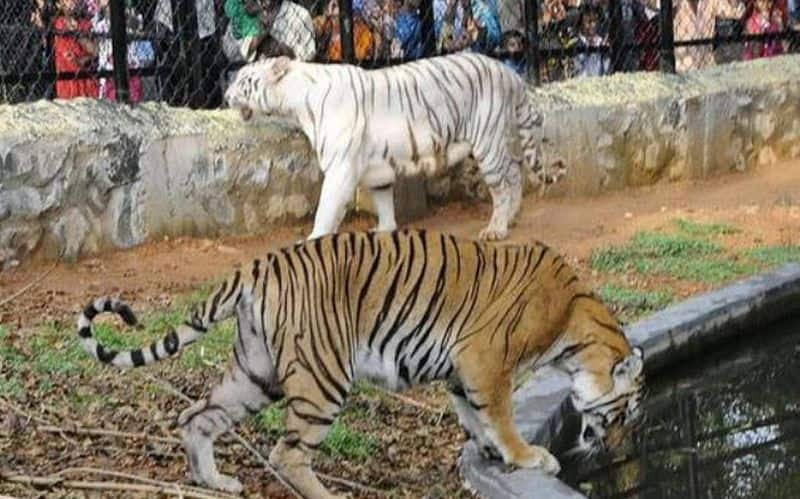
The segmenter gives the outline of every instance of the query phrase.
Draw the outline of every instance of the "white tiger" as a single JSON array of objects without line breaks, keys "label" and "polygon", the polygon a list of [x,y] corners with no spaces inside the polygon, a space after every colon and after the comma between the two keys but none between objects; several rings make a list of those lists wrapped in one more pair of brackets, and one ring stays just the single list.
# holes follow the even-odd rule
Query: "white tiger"
[{"label": "white tiger", "polygon": [[398,174],[435,173],[472,155],[476,158],[492,197],[493,211],[489,225],[479,233],[484,240],[506,239],[509,225],[520,208],[523,188],[519,159],[509,148],[515,131],[519,131],[524,160],[533,183],[553,183],[565,173],[563,169],[548,176],[537,166],[534,127],[538,125],[536,113],[526,96],[525,81],[500,62],[479,54],[465,52],[422,60],[378,70],[365,70],[351,65],[326,65],[294,61],[284,57],[261,60],[243,67],[225,94],[230,107],[239,108],[245,121],[255,112],[282,116],[296,122],[307,136],[316,154],[325,177],[310,239],[336,231],[359,183],[371,192],[378,217],[378,230],[396,229],[392,184]]}]

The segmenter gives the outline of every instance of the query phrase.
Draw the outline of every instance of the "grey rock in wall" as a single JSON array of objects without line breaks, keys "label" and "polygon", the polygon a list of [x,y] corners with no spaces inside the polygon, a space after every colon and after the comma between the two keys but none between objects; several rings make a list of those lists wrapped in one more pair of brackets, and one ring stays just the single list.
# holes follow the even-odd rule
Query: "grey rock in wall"
[{"label": "grey rock in wall", "polygon": [[0,107],[0,265],[7,267],[33,255],[71,259],[108,248],[127,248],[164,235],[190,234],[195,235],[263,232],[278,223],[310,215],[318,197],[322,177],[304,136],[282,123],[266,120],[245,127],[233,112],[195,112],[151,103],[132,109],[96,101],[81,99]]}]

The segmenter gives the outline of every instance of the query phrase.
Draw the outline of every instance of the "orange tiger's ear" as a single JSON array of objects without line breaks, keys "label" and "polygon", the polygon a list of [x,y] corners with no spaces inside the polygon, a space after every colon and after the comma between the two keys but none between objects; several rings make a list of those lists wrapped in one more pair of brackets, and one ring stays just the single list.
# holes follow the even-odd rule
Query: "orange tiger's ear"
[{"label": "orange tiger's ear", "polygon": [[267,73],[267,83],[275,83],[282,79],[288,71],[291,61],[290,57],[280,56],[275,59],[269,66]]}]

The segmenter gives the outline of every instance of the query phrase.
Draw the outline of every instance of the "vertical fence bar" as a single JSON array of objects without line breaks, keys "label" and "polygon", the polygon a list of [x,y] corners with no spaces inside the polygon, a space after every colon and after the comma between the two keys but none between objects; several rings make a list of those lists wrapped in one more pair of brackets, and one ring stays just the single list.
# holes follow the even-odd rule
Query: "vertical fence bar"
[{"label": "vertical fence bar", "polygon": [[676,73],[676,66],[674,48],[674,30],[673,7],[673,0],[660,0],[660,63],[661,71],[671,73]]},{"label": "vertical fence bar", "polygon": [[523,3],[523,9],[525,36],[526,43],[525,48],[526,65],[528,80],[533,82],[538,86],[541,82],[541,73],[540,69],[541,63],[540,52],[539,23],[539,0],[521,0]]},{"label": "vertical fence bar", "polygon": [[422,0],[420,6],[421,28],[423,39],[423,57],[430,57],[436,54],[436,38],[434,18],[433,0]]},{"label": "vertical fence bar", "polygon": [[111,34],[114,82],[117,102],[128,104],[130,102],[128,70],[127,63],[127,30],[124,0],[110,0],[110,30]]},{"label": "vertical fence bar", "polygon": [[353,27],[353,13],[352,0],[339,0],[340,4],[340,35],[343,61],[350,64],[356,63],[355,53]]},{"label": "vertical fence bar", "polygon": [[175,12],[174,32],[178,41],[178,49],[176,55],[175,66],[172,70],[174,74],[176,71],[179,77],[173,77],[172,105],[187,106],[192,92],[191,88],[191,79],[189,74],[190,68],[189,61],[190,47],[189,18],[189,2],[185,0],[176,0],[174,4],[176,6]]},{"label": "vertical fence bar", "polygon": [[624,69],[623,63],[624,37],[622,21],[622,5],[621,0],[611,0],[609,6],[610,10],[609,27],[609,32],[611,36],[611,73],[621,71]]},{"label": "vertical fence bar", "polygon": [[202,63],[200,57],[198,21],[196,5],[196,1],[179,0],[178,3],[185,9],[183,17],[185,24],[181,27],[185,37],[185,51],[184,55],[188,71],[191,75],[190,84],[187,89],[188,95],[188,105],[192,108],[198,108],[202,106],[201,99],[204,97],[201,90],[202,80]]}]

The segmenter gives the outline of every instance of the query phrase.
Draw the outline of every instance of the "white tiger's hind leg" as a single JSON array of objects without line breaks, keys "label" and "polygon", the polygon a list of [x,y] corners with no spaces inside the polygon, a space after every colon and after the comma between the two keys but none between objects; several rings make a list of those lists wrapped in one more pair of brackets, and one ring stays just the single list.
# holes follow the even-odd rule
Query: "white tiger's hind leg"
[{"label": "white tiger's hind leg", "polygon": [[475,149],[475,156],[479,163],[479,167],[492,197],[493,207],[490,223],[479,234],[480,238],[489,241],[497,241],[505,239],[508,234],[508,228],[521,201],[521,179],[518,165],[505,145],[504,133],[502,130],[495,133],[496,141],[491,141],[488,137],[483,140],[489,144]]},{"label": "white tiger's hind leg", "polygon": [[389,185],[372,188],[370,190],[378,219],[377,231],[388,231],[395,230],[397,226],[395,218],[393,184],[387,184]]},{"label": "white tiger's hind leg", "polygon": [[356,169],[348,162],[331,167],[325,174],[320,199],[316,212],[313,230],[307,239],[314,239],[336,231],[344,217],[347,203],[353,198],[358,181]]},{"label": "white tiger's hind leg", "polygon": [[376,231],[388,231],[395,230],[397,226],[395,218],[394,199],[394,185],[396,178],[394,170],[390,163],[386,162],[375,162],[369,164],[366,170],[363,174],[360,180],[361,185],[369,190],[374,206],[378,220]]},{"label": "white tiger's hind leg", "polygon": [[508,181],[511,194],[511,204],[510,225],[515,225],[520,212],[523,196],[523,180],[519,162],[515,160],[510,166],[508,173]]},{"label": "white tiger's hind leg", "polygon": [[487,241],[499,241],[507,238],[508,234],[508,228],[512,217],[513,197],[512,189],[506,182],[501,180],[495,184],[489,184],[489,190],[492,197],[493,207],[491,218],[489,223],[479,234],[480,238]]}]

